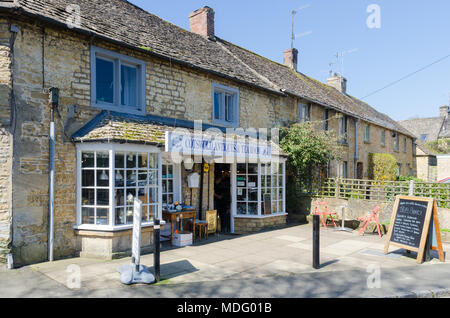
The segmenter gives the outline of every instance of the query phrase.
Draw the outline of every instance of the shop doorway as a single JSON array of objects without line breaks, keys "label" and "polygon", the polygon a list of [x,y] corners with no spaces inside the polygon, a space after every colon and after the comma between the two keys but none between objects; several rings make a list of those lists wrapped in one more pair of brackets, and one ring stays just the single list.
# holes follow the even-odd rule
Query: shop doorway
[{"label": "shop doorway", "polygon": [[221,231],[225,233],[230,233],[231,231],[231,168],[230,164],[217,164],[216,162],[214,172],[214,206],[218,213],[220,220]]}]

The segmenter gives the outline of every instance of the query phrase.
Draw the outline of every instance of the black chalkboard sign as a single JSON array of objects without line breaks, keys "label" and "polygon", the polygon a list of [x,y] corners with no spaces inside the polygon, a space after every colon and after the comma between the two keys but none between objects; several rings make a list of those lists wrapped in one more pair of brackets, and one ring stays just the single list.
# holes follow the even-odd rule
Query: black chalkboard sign
[{"label": "black chalkboard sign", "polygon": [[[399,196],[396,199],[391,219],[390,227],[385,247],[385,253],[387,255],[390,244],[412,251],[417,252],[417,262],[422,264],[427,241],[429,235],[430,223],[432,226],[432,234],[439,233],[438,239],[439,243],[436,249],[439,250],[439,256],[441,260],[442,249],[442,245],[440,241],[439,224],[437,217],[437,207],[434,199],[430,198],[426,198]],[[431,219],[433,216],[433,222]]]},{"label": "black chalkboard sign", "polygon": [[425,201],[410,200],[404,199],[399,199],[396,216],[394,223],[391,239],[391,242],[413,247],[419,249],[424,226],[425,217],[428,209],[429,202]]}]

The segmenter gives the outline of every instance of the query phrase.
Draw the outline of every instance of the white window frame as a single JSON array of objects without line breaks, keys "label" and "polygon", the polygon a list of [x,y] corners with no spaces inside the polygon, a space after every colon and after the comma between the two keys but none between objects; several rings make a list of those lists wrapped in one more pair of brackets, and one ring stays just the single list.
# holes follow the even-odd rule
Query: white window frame
[{"label": "white window frame", "polygon": [[[111,51],[94,46],[91,46],[91,54],[90,58],[91,72],[91,106],[97,108],[125,113],[142,115],[146,113],[146,63],[143,61],[135,58]],[[97,101],[96,72],[96,57],[114,62],[114,102],[112,103]],[[136,107],[121,105],[121,65],[136,67],[137,69],[137,94],[136,99],[137,103]]]},{"label": "white window frame", "polygon": [[[260,207],[259,203],[260,193],[260,186],[259,182],[260,170],[260,165],[256,163],[237,163],[237,165],[242,164],[246,165],[245,173],[240,173],[238,174],[236,169],[236,192],[240,188],[245,189],[246,193],[244,200],[236,200],[237,205],[245,203],[246,207],[246,214],[239,214],[237,215],[251,216],[253,214],[248,214],[248,208],[249,204],[256,204],[256,215],[252,216],[260,215]],[[256,189],[257,193],[256,194],[256,200],[250,201],[249,198],[249,193],[250,189]],[[255,164],[257,168],[256,169],[256,173],[249,174],[248,167],[249,164]],[[239,186],[237,179],[238,176],[245,176],[245,186]],[[255,186],[249,187],[249,176],[256,177]],[[235,211],[238,211],[237,207]]]},{"label": "white window frame", "polygon": [[[81,165],[82,161],[81,152],[109,152],[109,176],[115,176],[115,152],[125,152],[148,153],[158,154],[158,180],[157,185],[158,193],[157,214],[154,216],[161,220],[162,218],[162,194],[161,190],[162,186],[161,174],[162,166],[162,161],[161,150],[155,146],[123,144],[90,143],[76,144],[77,167],[76,210],[76,225],[73,227],[78,230],[87,230],[111,232],[131,229],[134,224],[118,225],[114,225],[115,219],[115,202],[114,198],[115,182],[115,178],[109,177],[109,225],[82,224],[82,205],[81,201],[82,197],[82,169]],[[143,227],[153,226],[154,222],[150,221],[151,222],[142,222]]]},{"label": "white window frame", "polygon": [[[235,127],[235,128],[239,127],[239,112],[240,108],[239,104],[240,98],[240,94],[239,89],[234,88],[226,86],[212,82],[212,122],[219,125],[229,127]],[[233,120],[228,122],[225,117],[225,94],[229,94],[232,95],[233,105],[232,104]],[[215,92],[220,93],[224,93],[221,102],[220,109],[220,113],[219,120],[215,118]]]},{"label": "white window frame", "polygon": [[[164,160],[164,157],[163,159],[161,172],[161,178],[163,182],[163,180],[162,175],[165,174],[163,170],[164,166],[172,166],[172,178],[166,178],[166,180],[172,180],[173,184],[172,186],[174,191],[170,192],[163,192],[163,186],[161,189],[163,199],[165,194],[166,195],[170,193],[173,194],[173,203],[177,201],[181,203],[183,201],[182,194],[182,187],[181,168],[181,164],[177,164],[169,162],[168,160]],[[163,204],[163,201],[161,201],[161,204]],[[163,184],[162,182],[161,185]],[[164,210],[164,205],[163,208]]]},{"label": "white window frame", "polygon": [[381,146],[384,146],[382,147],[386,146],[386,130],[382,130],[381,133]]},{"label": "white window frame", "polygon": [[[280,201],[281,211],[272,211],[272,213],[267,215],[263,215],[263,207],[262,188],[261,184],[262,170],[262,165],[267,164],[261,162],[257,163],[258,171],[257,176],[257,186],[258,190],[257,197],[257,201],[251,201],[251,203],[257,203],[257,215],[243,214],[238,214],[237,207],[238,202],[237,199],[237,175],[237,163],[232,164],[232,194],[233,218],[264,218],[276,216],[287,215],[286,210],[286,160],[281,158],[278,163],[281,165],[281,174],[277,170],[277,178],[282,177],[282,182],[281,186],[273,187],[272,182],[270,189],[275,188],[276,189],[281,188],[282,192],[281,196],[278,199],[279,192],[277,192],[277,202]],[[246,180],[248,180],[248,171],[246,167]],[[232,222],[232,231],[233,229],[234,219]],[[249,188],[247,184],[245,188]],[[248,191],[247,193],[247,199],[248,197]],[[241,200],[240,202],[245,202]],[[246,202],[248,203],[248,199]]]}]

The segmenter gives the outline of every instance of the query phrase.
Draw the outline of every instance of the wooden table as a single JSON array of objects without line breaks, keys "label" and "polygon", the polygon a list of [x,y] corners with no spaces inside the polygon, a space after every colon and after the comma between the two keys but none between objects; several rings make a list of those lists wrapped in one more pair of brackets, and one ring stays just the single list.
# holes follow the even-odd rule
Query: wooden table
[{"label": "wooden table", "polygon": [[196,210],[194,209],[185,209],[187,210],[177,211],[172,211],[164,210],[162,211],[163,217],[163,218],[167,223],[167,221],[171,223],[171,245],[173,242],[174,224],[178,217],[179,218],[181,223],[183,219],[192,219],[193,225],[193,242],[195,239],[195,230]]}]

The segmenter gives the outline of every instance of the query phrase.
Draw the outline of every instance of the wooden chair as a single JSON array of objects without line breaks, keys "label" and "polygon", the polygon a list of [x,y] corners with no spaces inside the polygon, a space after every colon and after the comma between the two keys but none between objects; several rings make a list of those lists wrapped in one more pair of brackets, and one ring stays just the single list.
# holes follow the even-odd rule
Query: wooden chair
[{"label": "wooden chair", "polygon": [[208,223],[209,222],[205,221],[196,220],[195,226],[196,228],[196,233],[198,233],[199,239],[202,240],[202,234],[203,232],[206,239],[208,238]]},{"label": "wooden chair", "polygon": [[218,230],[217,214],[217,210],[213,210],[209,211],[206,211],[206,219],[208,223],[208,234],[212,234],[217,232]]},{"label": "wooden chair", "polygon": [[198,234],[200,241],[202,238],[202,233],[206,239],[208,238],[208,234],[212,234],[217,232],[217,210],[212,210],[210,211],[206,211],[206,220],[204,221],[198,220],[198,219],[195,221],[196,231]]},{"label": "wooden chair", "polygon": [[330,217],[335,228],[336,227],[337,227],[334,221],[333,216],[338,215],[334,212],[329,211],[329,209],[327,203],[324,201],[315,201],[314,204],[315,206],[314,211],[314,215],[319,215],[322,223],[325,228],[327,228],[326,221],[325,223],[325,219],[328,215]]},{"label": "wooden chair", "polygon": [[377,229],[379,237],[381,238],[381,234],[380,229],[378,217],[380,212],[382,211],[382,205],[377,205],[371,213],[370,213],[365,217],[358,217],[358,220],[364,222],[363,226],[359,232],[360,237],[364,232],[364,231],[370,222],[376,222]]}]

